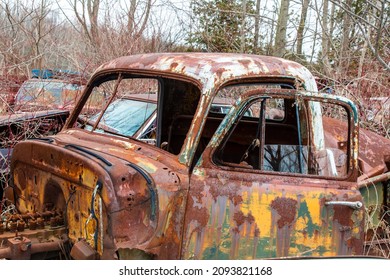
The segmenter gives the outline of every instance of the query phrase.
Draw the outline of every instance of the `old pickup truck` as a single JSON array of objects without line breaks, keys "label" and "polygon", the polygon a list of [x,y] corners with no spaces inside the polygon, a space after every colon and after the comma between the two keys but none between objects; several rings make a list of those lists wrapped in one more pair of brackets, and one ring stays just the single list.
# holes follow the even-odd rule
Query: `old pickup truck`
[{"label": "old pickup truck", "polygon": [[[361,255],[385,250],[387,245],[389,169],[390,140],[380,137],[363,139],[364,152],[359,154],[359,127],[357,107],[349,100],[341,96],[318,93],[314,78],[306,68],[294,62],[278,58],[239,54],[170,53],[166,54],[144,54],[118,58],[104,64],[93,75],[61,132],[50,137],[24,141],[16,145],[11,160],[11,187],[5,190],[0,227],[0,258],[15,259],[46,258],[99,259],[221,259],[294,258]],[[131,105],[131,114],[138,112],[137,117],[126,117],[127,96],[136,94],[152,101]],[[145,127],[151,127],[146,139],[136,139],[134,133]],[[215,108],[216,101],[222,99],[232,102]]]}]

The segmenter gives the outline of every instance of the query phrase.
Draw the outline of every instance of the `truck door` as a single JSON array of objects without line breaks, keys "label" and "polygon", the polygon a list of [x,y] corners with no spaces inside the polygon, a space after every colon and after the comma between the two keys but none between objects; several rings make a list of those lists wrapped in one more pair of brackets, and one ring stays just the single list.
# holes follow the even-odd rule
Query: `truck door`
[{"label": "truck door", "polygon": [[[196,259],[245,259],[345,255],[363,254],[363,217],[362,198],[354,182],[356,161],[354,137],[354,112],[347,103],[334,99],[322,100],[315,96],[295,93],[291,91],[266,89],[247,93],[242,96],[242,101],[234,105],[212,137],[193,170],[190,181],[190,187],[185,218],[182,257]],[[338,117],[350,123],[344,139],[333,145],[325,146],[321,119],[323,115]],[[207,129],[213,118],[209,116],[202,134],[207,136]]]}]

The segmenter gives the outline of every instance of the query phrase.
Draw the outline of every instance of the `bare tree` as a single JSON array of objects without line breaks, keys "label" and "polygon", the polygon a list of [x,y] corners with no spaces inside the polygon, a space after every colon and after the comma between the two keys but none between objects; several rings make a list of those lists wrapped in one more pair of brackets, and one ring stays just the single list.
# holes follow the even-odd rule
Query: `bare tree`
[{"label": "bare tree", "polygon": [[255,16],[254,33],[254,46],[253,44],[254,51],[256,54],[259,50],[259,38],[260,20],[260,6],[261,2],[260,0],[256,0],[256,9]]},{"label": "bare tree", "polygon": [[286,48],[286,42],[287,26],[289,15],[289,10],[290,0],[281,0],[281,3],[279,11],[278,22],[276,30],[275,41],[274,50],[275,48],[274,54],[281,57],[284,55]]},{"label": "bare tree", "polygon": [[245,49],[245,32],[246,22],[247,4],[247,0],[243,0],[242,3],[242,19],[240,33],[240,51],[243,53]]},{"label": "bare tree", "polygon": [[329,8],[329,1],[327,0],[323,0],[323,7],[322,12],[323,10],[322,17],[322,39],[321,37],[322,46],[321,51],[322,49],[322,63],[324,67],[324,71],[326,74],[330,73],[329,56],[329,40],[330,38],[328,26]]},{"label": "bare tree", "polygon": [[[148,22],[150,18],[150,14],[152,5],[152,0],[146,0],[142,6],[141,1],[131,0],[128,8],[126,1],[123,8],[121,7],[124,12],[126,13],[127,17],[127,30],[131,33],[134,38],[138,38],[142,36],[146,28]],[[142,13],[137,17],[137,10],[142,10]]]},{"label": "bare tree", "polygon": [[98,20],[100,4],[100,0],[68,0],[68,4],[71,6],[75,16],[82,29],[92,45],[97,47],[99,44]]},{"label": "bare tree", "polygon": [[[43,41],[55,28],[55,24],[49,18],[48,19],[51,7],[51,2],[47,0],[41,0],[39,4],[34,8],[33,6],[31,15],[30,24],[22,25],[21,24],[21,28],[26,36],[26,37],[30,37],[33,47],[33,53],[36,58],[33,63],[33,67],[40,69],[42,68],[44,56],[43,57],[42,53],[44,46],[41,47]],[[26,12],[29,13],[28,9]]]},{"label": "bare tree", "polygon": [[306,23],[307,14],[309,6],[310,0],[303,0],[302,3],[302,7],[300,20],[297,32],[297,54],[299,57],[303,57],[302,47],[303,45],[304,31]]},{"label": "bare tree", "polygon": [[23,1],[3,1],[1,7],[1,11],[5,17],[5,20],[1,22],[3,26],[1,32],[4,39],[0,44],[3,55],[3,65],[8,68],[12,66],[15,69],[24,65],[28,67],[42,68],[45,56],[48,51],[48,46],[51,44],[48,39],[55,29],[56,25],[50,13],[52,1],[48,0],[41,0],[39,1],[32,1],[27,4]]},{"label": "bare tree", "polygon": [[[351,28],[351,23],[352,25],[351,17],[347,14],[349,13],[344,13],[343,17],[342,34],[342,38],[340,51],[339,60],[339,66],[338,64],[339,71],[337,72],[341,73],[343,68],[344,69],[348,68],[349,56],[349,47]],[[351,7],[352,1],[353,0],[346,0],[345,2],[345,6],[350,7]]]},{"label": "bare tree", "polygon": [[0,46],[2,62],[2,69],[3,75],[10,71],[16,74],[20,56],[17,50],[19,45],[19,49],[21,48],[22,40],[20,37],[20,29],[17,27],[24,22],[29,15],[22,15],[19,11],[20,9],[18,4],[12,5],[9,1],[5,1],[1,3],[0,10],[0,22],[1,26],[0,33]]},{"label": "bare tree", "polygon": [[348,50],[349,39],[349,34],[352,29],[352,22],[357,28],[357,33],[362,36],[368,47],[373,55],[386,71],[390,71],[390,63],[385,60],[390,54],[389,46],[390,44],[390,18],[388,12],[390,9],[390,3],[388,0],[364,1],[365,6],[363,11],[356,13],[352,6],[352,0],[343,1],[329,0],[335,4],[344,12],[343,21],[343,38],[340,52],[342,60],[339,64],[345,67],[349,66],[345,62]]}]

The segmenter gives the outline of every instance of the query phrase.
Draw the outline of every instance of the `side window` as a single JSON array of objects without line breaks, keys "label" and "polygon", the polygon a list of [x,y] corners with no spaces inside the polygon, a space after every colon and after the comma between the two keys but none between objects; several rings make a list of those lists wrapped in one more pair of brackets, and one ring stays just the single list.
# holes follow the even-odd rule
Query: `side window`
[{"label": "side window", "polygon": [[[330,103],[321,103],[322,117],[322,121],[324,128],[324,149],[319,151],[317,157],[318,158],[316,167],[320,170],[322,169],[335,176],[345,176],[348,172],[348,164],[349,158],[348,154],[349,146],[349,131],[348,122],[350,117],[348,111],[343,107],[339,105]],[[325,164],[326,161],[330,164]]]},{"label": "side window", "polygon": [[[263,83],[261,84],[242,84],[230,86],[223,88],[218,92],[217,97],[215,97],[212,104],[211,103],[210,113],[215,113],[223,115],[227,114],[239,96],[244,93],[261,89],[268,89],[273,88],[277,89],[286,88],[291,88],[291,85],[271,84]],[[279,121],[283,121],[285,117],[285,110],[284,99],[280,98],[274,98],[267,101],[267,105],[265,114],[265,118],[271,120]],[[249,117],[253,116],[259,113],[259,109],[255,104],[252,108],[247,110],[244,114],[244,116]]]},{"label": "side window", "polygon": [[277,171],[282,171],[287,170],[294,171],[297,167],[297,157],[293,152],[300,141],[304,137],[299,137],[296,125],[277,122],[285,119],[285,112],[275,105],[280,104],[284,105],[284,99],[267,97],[257,99],[248,104],[240,114],[238,119],[220,148],[217,154],[217,162],[232,166],[239,166],[247,168]]},{"label": "side window", "polygon": [[[342,142],[335,143],[329,136],[329,132],[324,130],[321,122],[328,123],[328,119],[323,120],[316,110],[322,110],[327,114],[335,113],[339,116],[348,116],[347,112],[342,106],[330,103],[321,104],[304,99],[274,98],[267,96],[251,101],[242,111],[214,154],[214,162],[219,165],[235,168],[243,168],[270,172],[303,174],[333,177],[344,177],[348,171],[348,122],[344,122],[344,130],[340,131]],[[245,117],[250,111],[252,117]],[[317,141],[321,136],[324,141]],[[270,119],[270,111],[274,114]]]}]

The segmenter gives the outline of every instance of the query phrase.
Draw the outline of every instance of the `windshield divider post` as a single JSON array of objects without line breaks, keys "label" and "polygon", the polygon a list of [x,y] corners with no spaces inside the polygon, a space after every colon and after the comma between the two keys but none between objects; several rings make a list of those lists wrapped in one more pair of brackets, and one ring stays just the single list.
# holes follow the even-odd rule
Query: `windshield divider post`
[{"label": "windshield divider post", "polygon": [[95,131],[104,114],[108,107],[112,102],[115,97],[120,83],[122,79],[122,75],[123,74],[119,73],[117,81],[115,85],[115,87],[112,95],[109,101],[105,104],[104,108],[96,121],[91,131],[91,132]]}]

